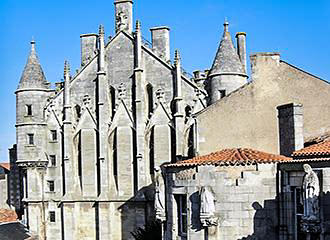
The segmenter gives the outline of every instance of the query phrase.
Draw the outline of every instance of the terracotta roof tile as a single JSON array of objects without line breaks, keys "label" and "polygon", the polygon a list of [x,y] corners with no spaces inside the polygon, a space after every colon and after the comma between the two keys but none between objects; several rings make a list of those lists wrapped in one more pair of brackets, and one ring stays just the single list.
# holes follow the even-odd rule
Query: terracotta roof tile
[{"label": "terracotta roof tile", "polygon": [[290,161],[293,159],[280,155],[272,154],[264,152],[246,148],[235,148],[233,149],[226,149],[208,154],[203,156],[198,156],[191,159],[185,160],[172,164],[167,165],[167,167],[184,166],[210,165],[223,166],[249,165],[260,163],[266,163],[283,162]]},{"label": "terracotta roof tile", "polygon": [[10,171],[10,164],[8,163],[0,163],[0,166]]},{"label": "terracotta roof tile", "polygon": [[4,209],[0,209],[0,223],[7,222],[12,222],[17,221],[17,215],[15,211],[13,210]]},{"label": "terracotta roof tile", "polygon": [[298,157],[317,156],[326,156],[330,155],[330,139],[319,143],[309,146],[294,152],[292,155],[294,157]]}]

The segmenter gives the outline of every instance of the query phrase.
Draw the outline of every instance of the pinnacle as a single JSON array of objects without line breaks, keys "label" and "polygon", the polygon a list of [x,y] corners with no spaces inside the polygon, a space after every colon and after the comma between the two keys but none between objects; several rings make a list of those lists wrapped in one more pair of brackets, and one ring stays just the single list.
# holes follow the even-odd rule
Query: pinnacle
[{"label": "pinnacle", "polygon": [[231,36],[228,30],[229,30],[229,24],[227,20],[225,20],[224,25],[224,32],[215,58],[211,69],[210,74],[232,73],[238,73],[245,74],[245,72],[241,62],[232,41]]},{"label": "pinnacle", "polygon": [[18,88],[20,89],[25,88],[44,88],[48,89],[49,88],[49,84],[46,80],[45,76],[39,61],[35,48],[35,44],[36,44],[33,38],[32,39],[30,43],[31,43],[31,50],[21,77]]}]

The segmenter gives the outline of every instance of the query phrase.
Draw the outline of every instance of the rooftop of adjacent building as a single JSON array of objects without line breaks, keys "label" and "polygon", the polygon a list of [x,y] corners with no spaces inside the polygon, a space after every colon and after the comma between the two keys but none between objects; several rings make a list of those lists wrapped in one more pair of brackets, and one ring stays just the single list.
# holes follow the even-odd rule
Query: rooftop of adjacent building
[{"label": "rooftop of adjacent building", "polygon": [[10,171],[10,163],[0,163],[0,167],[1,167],[9,171]]},{"label": "rooftop of adjacent building", "polygon": [[[315,158],[315,157],[320,158],[329,158],[330,160],[330,135],[326,135],[324,136],[318,137],[313,140],[307,145],[310,145],[294,152],[293,151],[292,157],[295,158],[308,158],[312,157]],[[310,144],[313,143],[315,144]]]},{"label": "rooftop of adjacent building", "polygon": [[17,217],[18,219],[16,212],[14,210],[4,209],[0,209],[0,223],[10,222],[14,222],[17,221]]},{"label": "rooftop of adjacent building", "polygon": [[246,148],[233,148],[231,149],[225,149],[201,156],[198,156],[191,159],[185,160],[172,164],[165,165],[168,167],[173,167],[196,166],[205,165],[226,166],[250,165],[257,164],[268,163],[285,162],[290,161],[293,159],[280,155],[272,154],[252,149]]}]

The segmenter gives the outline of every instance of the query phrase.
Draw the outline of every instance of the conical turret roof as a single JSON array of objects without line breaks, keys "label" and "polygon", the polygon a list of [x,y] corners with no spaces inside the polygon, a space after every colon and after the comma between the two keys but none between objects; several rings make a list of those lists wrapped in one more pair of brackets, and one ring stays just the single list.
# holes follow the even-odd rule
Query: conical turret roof
[{"label": "conical turret roof", "polygon": [[210,71],[210,75],[226,73],[238,73],[245,74],[244,68],[234,47],[228,28],[229,25],[227,21],[225,21],[224,26],[224,31],[222,39],[215,58],[211,69]]},{"label": "conical turret roof", "polygon": [[31,42],[31,50],[21,77],[19,84],[18,89],[29,88],[43,88],[47,89],[49,88],[49,84],[46,79],[43,71],[38,58],[35,48],[35,42],[33,39]]}]

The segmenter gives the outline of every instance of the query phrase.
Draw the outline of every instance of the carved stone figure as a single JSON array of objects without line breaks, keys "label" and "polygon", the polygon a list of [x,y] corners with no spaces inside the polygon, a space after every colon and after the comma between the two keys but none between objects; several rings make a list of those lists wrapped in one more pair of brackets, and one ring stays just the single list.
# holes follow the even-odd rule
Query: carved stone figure
[{"label": "carved stone figure", "polygon": [[303,167],[306,174],[304,177],[303,184],[303,192],[304,210],[304,214],[303,218],[306,220],[319,220],[319,194],[320,190],[319,181],[317,174],[313,171],[310,165],[304,163]]},{"label": "carved stone figure", "polygon": [[128,18],[126,14],[124,12],[120,11],[116,16],[116,23],[117,31],[128,30]]},{"label": "carved stone figure", "polygon": [[165,190],[164,179],[160,167],[156,167],[154,168],[155,172],[155,200],[154,205],[156,213],[156,218],[161,221],[165,221]]},{"label": "carved stone figure", "polygon": [[200,194],[200,204],[201,202],[200,209],[200,219],[203,226],[208,226],[217,225],[217,220],[215,216],[215,199],[214,195],[210,190],[208,187],[204,187],[204,185],[201,189]]}]

